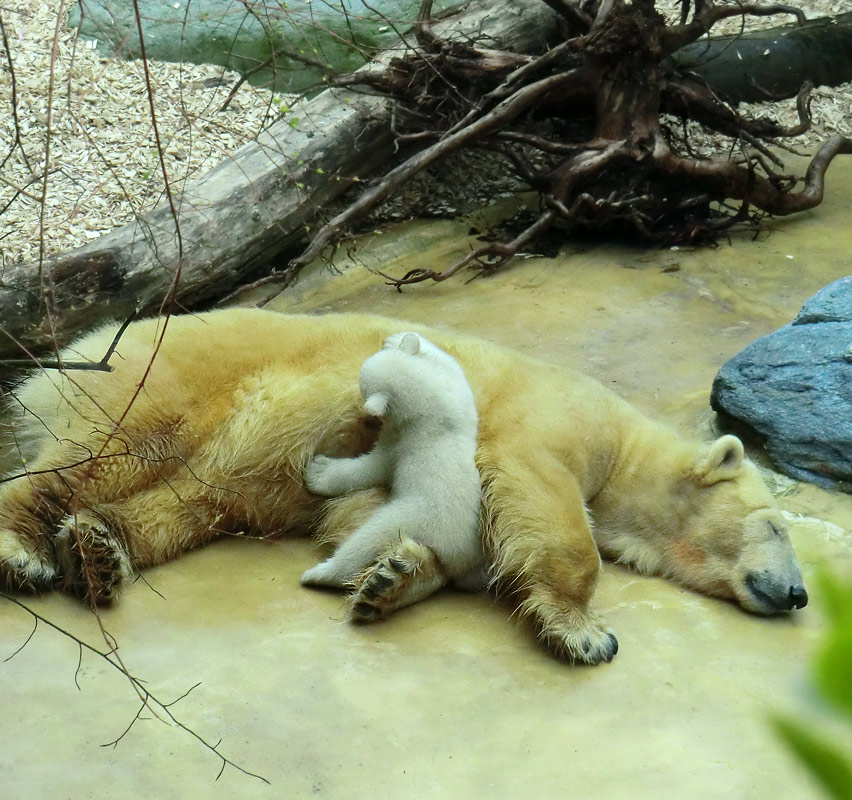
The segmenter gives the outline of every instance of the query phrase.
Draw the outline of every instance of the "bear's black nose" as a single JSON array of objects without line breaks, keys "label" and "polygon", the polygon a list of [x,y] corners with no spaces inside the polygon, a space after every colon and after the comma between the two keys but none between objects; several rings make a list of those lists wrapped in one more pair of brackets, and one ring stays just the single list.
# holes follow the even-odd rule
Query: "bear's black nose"
[{"label": "bear's black nose", "polygon": [[795,607],[796,609],[800,609],[806,606],[808,602],[808,595],[803,585],[799,584],[790,588],[789,598],[790,600],[790,607]]}]

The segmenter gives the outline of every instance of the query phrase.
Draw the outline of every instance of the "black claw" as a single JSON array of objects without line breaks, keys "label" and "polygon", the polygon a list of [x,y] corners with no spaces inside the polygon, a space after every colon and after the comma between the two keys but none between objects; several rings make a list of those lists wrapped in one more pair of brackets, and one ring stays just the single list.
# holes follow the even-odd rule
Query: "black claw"
[{"label": "black claw", "polygon": [[618,642],[616,638],[613,634],[607,634],[608,640],[608,645],[606,650],[605,659],[607,663],[611,662],[618,651]]},{"label": "black claw", "polygon": [[379,598],[382,593],[374,586],[372,580],[362,587],[360,593],[369,600],[375,600]]},{"label": "black claw", "polygon": [[368,580],[368,584],[376,593],[381,593],[393,585],[394,581],[392,577],[388,577],[377,572]]},{"label": "black claw", "polygon": [[352,610],[355,621],[363,622],[372,621],[379,617],[379,611],[369,603],[361,601],[354,604]]},{"label": "black claw", "polygon": [[388,557],[387,562],[393,569],[402,574],[407,574],[411,571],[406,563],[398,559],[393,557]]}]

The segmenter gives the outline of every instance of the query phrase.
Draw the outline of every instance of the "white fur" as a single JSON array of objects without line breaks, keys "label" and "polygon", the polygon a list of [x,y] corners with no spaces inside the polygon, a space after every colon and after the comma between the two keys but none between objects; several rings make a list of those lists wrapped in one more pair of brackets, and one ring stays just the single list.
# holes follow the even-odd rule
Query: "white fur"
[{"label": "white fur", "polygon": [[367,413],[382,419],[382,429],[373,450],[356,458],[330,458],[319,454],[307,466],[303,475],[309,491],[331,497],[355,490],[379,487],[389,488],[389,501],[337,549],[333,556],[304,573],[301,583],[342,588],[351,582],[403,535],[433,550],[451,579],[464,588],[477,589],[483,582],[485,570],[479,532],[481,498],[480,479],[475,463],[478,421],[474,398],[461,367],[451,356],[417,334],[402,332],[388,337],[382,349],[364,362],[360,374],[360,387]]}]

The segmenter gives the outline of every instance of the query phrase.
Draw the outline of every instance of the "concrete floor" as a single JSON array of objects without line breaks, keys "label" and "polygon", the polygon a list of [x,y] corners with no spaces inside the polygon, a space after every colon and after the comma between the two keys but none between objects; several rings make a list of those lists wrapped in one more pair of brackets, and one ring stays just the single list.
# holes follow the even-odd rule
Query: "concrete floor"
[{"label": "concrete floor", "polygon": [[[726,604],[608,564],[595,605],[618,635],[621,650],[612,665],[578,669],[553,661],[499,599],[446,592],[372,627],[348,626],[341,596],[299,588],[298,575],[318,558],[309,541],[223,541],[144,575],[102,618],[128,668],[165,704],[196,688],[169,710],[242,768],[266,777],[269,786],[228,766],[215,781],[222,762],[184,729],[154,720],[148,710],[115,747],[101,748],[128,728],[140,703],[126,679],[88,651],[80,659],[77,645],[42,623],[24,649],[0,666],[0,798],[274,797],[499,798],[571,796],[593,798],[817,798],[815,786],[776,742],[766,720],[774,709],[802,710],[808,703],[807,666],[823,631],[819,594],[811,583],[812,603],[792,618],[761,619]],[[715,250],[643,250],[613,246],[566,247],[558,259],[529,259],[486,280],[414,287],[399,295],[358,265],[333,278],[315,269],[272,305],[282,311],[371,311],[464,331],[594,374],[648,412],[700,437],[713,436],[714,422],[706,401],[717,368],[749,342],[788,321],[807,297],[833,279],[851,272],[852,162],[840,160],[831,169],[826,202],[815,211],[776,224],[756,241],[742,235]],[[852,496],[838,495],[767,473],[790,517],[806,580],[823,564],[852,577]],[[468,247],[468,223],[436,222],[405,225],[360,242],[358,260],[399,274],[416,265],[444,266]],[[102,650],[105,646],[93,617],[69,598],[57,595],[25,601],[39,614]],[[0,660],[23,645],[34,624],[29,614],[7,602],[0,615]]]}]

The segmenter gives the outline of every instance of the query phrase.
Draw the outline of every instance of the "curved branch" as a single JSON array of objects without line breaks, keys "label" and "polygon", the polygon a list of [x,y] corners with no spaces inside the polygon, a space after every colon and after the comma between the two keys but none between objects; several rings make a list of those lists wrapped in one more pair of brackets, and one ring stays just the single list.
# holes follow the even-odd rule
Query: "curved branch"
[{"label": "curved branch", "polygon": [[585,33],[589,31],[594,20],[582,7],[583,3],[579,0],[541,0],[547,5],[567,21],[579,28],[581,32]]},{"label": "curved branch", "polygon": [[765,138],[780,138],[797,136],[807,131],[811,127],[810,103],[813,84],[808,80],[802,85],[797,96],[797,112],[800,120],[797,125],[786,127],[767,119],[746,119],[720,101],[715,99],[708,88],[694,81],[680,80],[671,80],[662,96],[662,109],[667,112],[696,121],[705,126],[725,135],[737,138],[744,133],[750,137]]},{"label": "curved branch", "polygon": [[824,190],[824,175],[833,158],[840,154],[852,154],[852,138],[836,135],[825,142],[811,161],[804,180],[804,186],[799,192],[791,193],[780,187],[776,183],[730,161],[708,161],[680,158],[668,149],[655,153],[655,165],[665,173],[674,178],[684,179],[705,184],[717,199],[732,198],[749,201],[751,205],[774,215],[783,216],[813,208],[821,203]]},{"label": "curved branch", "polygon": [[[430,269],[418,268],[410,271],[401,278],[395,278],[382,272],[377,272],[395,287],[431,280],[437,282],[446,280],[472,264],[478,265],[481,274],[494,272],[518,254],[519,250],[547,230],[560,215],[570,222],[574,221],[583,207],[597,206],[597,201],[588,194],[575,196],[570,207],[566,205],[570,196],[577,186],[602,170],[614,161],[624,156],[626,151],[626,142],[614,141],[599,149],[592,148],[569,159],[541,179],[549,181],[551,187],[544,199],[548,209],[531,225],[510,243],[490,243],[473,251],[443,272],[436,272]],[[615,208],[620,204],[610,201],[610,207]],[[529,174],[538,182],[540,177]]]},{"label": "curved branch", "polygon": [[547,210],[515,239],[508,243],[490,243],[473,251],[446,270],[438,272],[425,268],[419,268],[408,271],[402,278],[396,278],[380,271],[376,273],[387,280],[389,285],[395,286],[398,290],[404,285],[409,285],[426,281],[443,282],[471,264],[478,264],[481,273],[494,271],[500,268],[518,253],[520,249],[546,231],[556,219],[556,213],[552,210]]},{"label": "curved branch", "polygon": [[749,3],[736,3],[732,5],[717,6],[711,1],[703,3],[697,2],[693,18],[689,23],[667,27],[661,35],[662,51],[667,54],[671,54],[682,47],[695,41],[705,34],[718,22],[724,19],[736,16],[768,16],[788,14],[795,16],[799,24],[806,23],[806,15],[799,9],[791,5],[777,4],[765,6]]},{"label": "curved branch", "polygon": [[255,778],[269,785],[269,780],[259,774],[250,771],[223,755],[220,749],[221,741],[214,744],[202,736],[173,713],[169,708],[189,693],[169,702],[162,701],[147,688],[144,681],[128,671],[118,656],[114,640],[105,631],[99,617],[95,616],[108,643],[113,643],[108,650],[102,650],[86,642],[39,613],[29,606],[5,592],[0,591],[0,597],[24,610],[37,622],[43,623],[77,644],[80,649],[84,649],[98,656],[108,664],[127,678],[141,700],[141,707],[120,737],[102,746],[115,746],[127,733],[140,716],[143,709],[148,708],[157,719],[164,720],[158,713],[158,709],[176,726],[195,739],[222,762],[219,776],[227,765],[248,776]]},{"label": "curved branch", "polygon": [[423,0],[421,4],[416,22],[415,31],[416,39],[419,45],[425,50],[433,52],[438,52],[442,49],[443,43],[441,39],[435,33],[432,27],[432,12],[433,0]]},{"label": "curved branch", "polygon": [[529,58],[508,75],[500,85],[482,97],[480,101],[463,117],[451,127],[447,131],[444,136],[449,136],[462,129],[476,118],[492,108],[501,101],[509,97],[521,87],[523,81],[538,71],[550,65],[576,45],[576,40],[570,39],[552,48],[537,58]]}]

